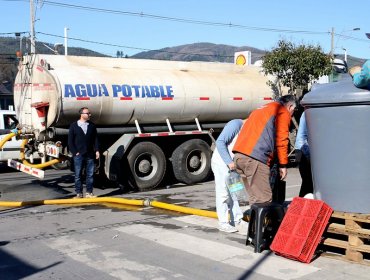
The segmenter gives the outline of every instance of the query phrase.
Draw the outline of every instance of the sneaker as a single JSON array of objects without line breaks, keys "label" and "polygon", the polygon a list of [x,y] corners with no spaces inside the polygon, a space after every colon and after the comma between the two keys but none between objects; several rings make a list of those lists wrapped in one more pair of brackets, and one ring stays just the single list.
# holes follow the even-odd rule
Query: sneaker
[{"label": "sneaker", "polygon": [[219,230],[225,232],[229,233],[233,233],[238,231],[235,227],[230,225],[231,224],[224,224],[220,226],[219,225]]},{"label": "sneaker", "polygon": [[86,193],[85,197],[88,198],[96,198],[96,196],[92,193]]},{"label": "sneaker", "polygon": [[77,193],[75,197],[72,198],[74,199],[83,198],[83,194],[82,193],[78,193],[78,195]]}]

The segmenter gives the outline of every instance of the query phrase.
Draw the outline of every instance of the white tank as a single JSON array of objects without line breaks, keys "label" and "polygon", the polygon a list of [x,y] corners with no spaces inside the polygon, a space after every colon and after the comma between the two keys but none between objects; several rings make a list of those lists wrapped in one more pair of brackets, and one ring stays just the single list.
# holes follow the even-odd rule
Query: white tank
[{"label": "white tank", "polygon": [[[153,124],[164,123],[167,118],[172,123],[183,123],[193,121],[197,117],[201,123],[225,121],[235,118],[244,118],[254,109],[271,100],[272,94],[270,87],[266,85],[267,79],[261,72],[261,68],[253,66],[241,66],[223,63],[166,61],[133,59],[87,57],[48,55],[25,56],[16,78],[14,90],[14,98],[17,115],[22,126],[41,131],[47,126],[62,127],[68,127],[70,123],[78,118],[78,110],[82,107],[88,107],[92,113],[92,121],[101,127],[114,126],[121,126],[132,124],[137,120],[140,124]],[[43,117],[42,108],[46,108],[46,113]]]}]

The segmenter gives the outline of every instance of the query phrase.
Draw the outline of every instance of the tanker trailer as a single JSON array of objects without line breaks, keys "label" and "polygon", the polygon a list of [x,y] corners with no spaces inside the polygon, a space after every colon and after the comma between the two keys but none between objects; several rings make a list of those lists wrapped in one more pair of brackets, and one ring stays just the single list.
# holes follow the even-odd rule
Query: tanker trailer
[{"label": "tanker trailer", "polygon": [[97,126],[102,156],[100,162],[100,175],[104,174],[109,180],[144,190],[156,188],[162,181],[167,171],[172,173],[177,180],[186,184],[191,184],[203,181],[208,177],[210,170],[211,146],[213,138],[211,133],[220,131],[227,121],[236,118],[246,118],[252,110],[272,100],[272,90],[266,85],[267,78],[260,72],[260,68],[252,66],[241,66],[223,63],[164,61],[133,59],[44,55],[39,54],[24,57],[20,64],[14,87],[14,100],[20,128],[17,136],[28,140],[28,146],[32,145],[32,151],[48,163],[51,158],[68,158],[67,136],[70,123],[78,119],[78,110],[82,107],[88,107],[92,113],[91,119]]}]

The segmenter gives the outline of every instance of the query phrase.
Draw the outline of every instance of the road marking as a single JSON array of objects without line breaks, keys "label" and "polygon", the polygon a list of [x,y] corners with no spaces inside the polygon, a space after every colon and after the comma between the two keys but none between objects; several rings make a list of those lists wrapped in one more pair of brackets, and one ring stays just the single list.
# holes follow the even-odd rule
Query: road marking
[{"label": "road marking", "polygon": [[217,228],[218,226],[218,220],[213,218],[209,218],[201,216],[191,215],[185,215],[187,216],[175,217],[171,219],[175,220],[189,224],[200,226],[204,226],[210,228]]},{"label": "road marking", "polygon": [[162,267],[154,266],[149,265],[127,259],[125,255],[118,251],[106,249],[103,247],[97,244],[87,240],[80,240],[66,236],[55,239],[48,240],[47,245],[51,248],[59,251],[76,261],[80,262],[92,268],[108,274],[119,279],[136,280],[142,279],[142,277],[136,276],[145,274],[149,279],[161,279],[162,275],[169,274],[173,277],[183,277],[183,275],[171,272]]},{"label": "road marking", "polygon": [[161,245],[209,259],[240,268],[246,271],[253,268],[253,271],[266,276],[286,280],[299,278],[318,271],[320,269],[311,265],[303,264],[290,260],[275,256],[267,256],[264,254],[256,254],[252,252],[248,252],[245,248],[241,248],[185,234],[149,225],[139,224],[135,224],[117,228],[118,231],[151,241]]},{"label": "road marking", "polygon": [[[216,229],[218,229],[218,220],[213,218],[209,218],[200,216],[192,215],[188,215],[186,216],[176,217],[172,219],[189,224],[211,228]],[[248,223],[244,223],[235,227],[239,230],[235,234],[246,236],[247,234],[247,229]]]}]

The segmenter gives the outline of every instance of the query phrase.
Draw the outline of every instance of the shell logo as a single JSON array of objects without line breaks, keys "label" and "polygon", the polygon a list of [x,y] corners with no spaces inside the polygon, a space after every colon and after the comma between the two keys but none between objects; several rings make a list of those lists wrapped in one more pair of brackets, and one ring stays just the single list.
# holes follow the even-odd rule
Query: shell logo
[{"label": "shell logo", "polygon": [[236,59],[236,65],[245,65],[247,61],[245,56],[243,54],[239,54]]}]

